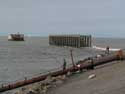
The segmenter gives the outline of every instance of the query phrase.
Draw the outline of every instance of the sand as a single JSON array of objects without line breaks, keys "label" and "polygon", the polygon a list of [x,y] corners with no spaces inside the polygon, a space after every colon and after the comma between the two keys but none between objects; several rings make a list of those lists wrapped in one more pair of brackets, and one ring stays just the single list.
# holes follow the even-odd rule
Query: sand
[{"label": "sand", "polygon": [[[48,92],[48,94],[124,94],[125,91],[124,87],[125,89],[125,63],[124,61],[120,62],[117,61],[115,62],[110,63],[112,64],[108,64],[101,66],[98,67],[94,70],[80,74],[75,75],[69,79],[68,80],[66,83],[55,89]],[[95,74],[96,76],[96,77],[92,79],[88,79],[88,76],[92,74]]]}]

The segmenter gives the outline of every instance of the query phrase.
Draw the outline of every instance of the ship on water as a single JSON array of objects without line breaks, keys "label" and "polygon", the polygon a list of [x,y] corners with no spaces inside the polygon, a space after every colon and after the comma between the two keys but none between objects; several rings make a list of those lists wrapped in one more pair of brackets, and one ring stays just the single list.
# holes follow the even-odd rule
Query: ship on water
[{"label": "ship on water", "polygon": [[8,40],[11,41],[24,41],[24,34],[16,33],[18,34],[12,34],[8,35]]}]

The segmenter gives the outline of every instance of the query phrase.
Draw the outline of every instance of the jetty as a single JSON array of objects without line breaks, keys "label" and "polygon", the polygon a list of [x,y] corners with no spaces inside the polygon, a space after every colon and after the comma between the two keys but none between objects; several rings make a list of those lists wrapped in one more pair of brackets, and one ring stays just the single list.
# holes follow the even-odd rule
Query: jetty
[{"label": "jetty", "polygon": [[82,47],[91,47],[92,45],[92,36],[90,35],[50,35],[49,38],[49,43],[50,45],[61,46],[66,46],[79,48]]}]

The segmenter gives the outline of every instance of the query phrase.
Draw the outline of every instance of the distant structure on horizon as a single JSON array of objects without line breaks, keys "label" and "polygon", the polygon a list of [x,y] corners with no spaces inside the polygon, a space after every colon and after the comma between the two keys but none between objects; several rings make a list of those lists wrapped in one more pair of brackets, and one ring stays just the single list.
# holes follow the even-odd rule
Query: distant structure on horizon
[{"label": "distant structure on horizon", "polygon": [[8,40],[11,41],[24,41],[24,34],[16,33],[18,34],[12,34],[8,35]]},{"label": "distant structure on horizon", "polygon": [[90,35],[50,35],[49,38],[49,43],[50,45],[61,46],[66,46],[79,48],[82,47],[91,47],[92,45],[92,36]]}]

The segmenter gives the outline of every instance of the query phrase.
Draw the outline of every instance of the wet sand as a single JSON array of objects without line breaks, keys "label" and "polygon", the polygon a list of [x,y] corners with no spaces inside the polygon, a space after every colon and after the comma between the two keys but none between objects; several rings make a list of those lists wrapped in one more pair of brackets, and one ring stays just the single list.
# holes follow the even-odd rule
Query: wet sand
[{"label": "wet sand", "polygon": [[[50,94],[124,94],[125,92],[125,88],[124,90],[125,86],[125,61],[117,61],[115,62],[110,63],[112,64],[107,64],[97,67],[96,68],[96,69],[91,71],[80,74],[75,75],[69,79],[66,83],[59,87],[47,93]],[[88,76],[92,74],[96,74],[96,77],[92,79],[88,79]]]}]

